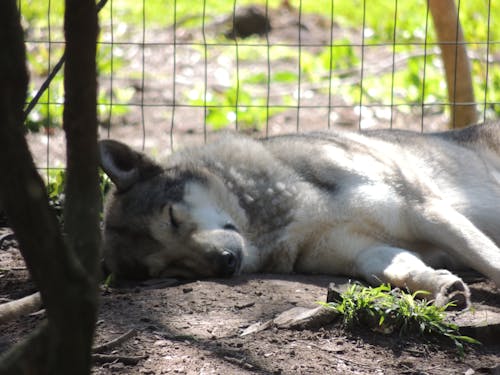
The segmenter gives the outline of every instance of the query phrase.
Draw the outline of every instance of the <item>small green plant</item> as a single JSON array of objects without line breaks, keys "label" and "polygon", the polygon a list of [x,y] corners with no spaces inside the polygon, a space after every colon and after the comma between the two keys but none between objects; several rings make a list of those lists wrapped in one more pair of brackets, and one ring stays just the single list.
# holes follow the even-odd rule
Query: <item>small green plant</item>
[{"label": "small green plant", "polygon": [[343,38],[325,49],[320,53],[319,58],[323,67],[323,70],[327,72],[330,70],[337,71],[339,75],[342,75],[342,71],[351,70],[354,68],[359,66],[360,60],[353,45],[353,42],[346,38]]},{"label": "small green plant", "polygon": [[[63,220],[63,212],[65,197],[66,173],[66,169],[49,169],[47,177],[48,179],[46,187],[49,203],[54,210],[59,221],[61,224]],[[102,200],[111,187],[111,179],[101,171],[99,171],[99,182],[101,194],[102,194]]]},{"label": "small green plant", "polygon": [[[213,130],[221,130],[237,123],[240,130],[260,130],[267,122],[269,117],[284,111],[283,107],[267,105],[265,97],[253,95],[253,91],[246,88],[245,84],[254,84],[267,78],[261,74],[257,74],[241,81],[239,85],[234,84],[233,86],[221,91],[208,92],[205,99],[203,89],[193,90],[189,93],[189,104],[207,108],[206,123],[211,126]],[[285,80],[289,78],[285,73],[275,79]],[[285,96],[282,101],[289,105],[290,99]],[[273,75],[271,79],[276,78]]]},{"label": "small green plant", "polygon": [[464,350],[463,343],[480,344],[477,340],[470,337],[461,335],[457,325],[445,321],[444,310],[453,304],[441,307],[435,306],[431,302],[415,298],[428,292],[419,291],[411,294],[398,289],[391,289],[390,285],[384,284],[378,287],[365,287],[354,283],[346,292],[342,294],[340,302],[320,303],[324,306],[333,310],[342,316],[345,326],[367,325],[380,332],[389,333],[399,330],[400,335],[419,333],[420,335],[429,334],[447,338],[453,341],[462,357]]},{"label": "small green plant", "polygon": [[47,190],[49,205],[53,208],[60,223],[62,223],[64,202],[65,197],[64,193],[66,178],[66,173],[64,169],[49,169],[47,177],[48,179],[46,188]]},{"label": "small green plant", "polygon": [[110,273],[105,278],[102,284],[104,288],[109,288],[114,284],[115,280],[114,274]]}]

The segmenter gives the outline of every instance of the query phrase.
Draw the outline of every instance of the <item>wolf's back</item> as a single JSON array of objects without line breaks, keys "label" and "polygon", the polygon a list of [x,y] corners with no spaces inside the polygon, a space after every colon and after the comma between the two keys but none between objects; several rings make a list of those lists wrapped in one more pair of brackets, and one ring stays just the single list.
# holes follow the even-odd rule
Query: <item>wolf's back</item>
[{"label": "wolf's back", "polygon": [[486,147],[492,150],[497,154],[500,155],[500,120],[479,125],[443,132],[433,134],[441,138],[459,143],[459,144],[480,149]]}]

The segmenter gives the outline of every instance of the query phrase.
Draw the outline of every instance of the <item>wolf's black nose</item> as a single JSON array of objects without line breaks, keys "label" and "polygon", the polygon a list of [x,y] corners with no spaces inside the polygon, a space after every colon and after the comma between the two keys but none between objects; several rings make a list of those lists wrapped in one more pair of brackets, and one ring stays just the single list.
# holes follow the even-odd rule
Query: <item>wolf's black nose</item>
[{"label": "wolf's black nose", "polygon": [[228,269],[235,269],[235,268],[237,264],[237,259],[234,253],[230,251],[223,251],[222,256],[223,262]]},{"label": "wolf's black nose", "polygon": [[239,260],[237,255],[233,252],[228,250],[224,250],[221,254],[220,257],[220,267],[223,276],[232,276],[236,271],[239,265]]}]

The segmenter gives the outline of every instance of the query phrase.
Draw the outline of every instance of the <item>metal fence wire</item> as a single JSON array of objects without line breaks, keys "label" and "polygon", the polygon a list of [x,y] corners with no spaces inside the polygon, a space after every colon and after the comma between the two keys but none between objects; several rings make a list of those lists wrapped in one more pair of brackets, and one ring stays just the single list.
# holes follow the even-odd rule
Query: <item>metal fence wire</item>
[{"label": "metal fence wire", "polygon": [[[172,149],[207,141],[215,131],[234,129],[263,136],[280,133],[335,128],[347,129],[396,128],[430,131],[456,125],[453,113],[454,106],[472,107],[478,121],[498,117],[500,110],[500,2],[493,0],[450,1],[446,0],[379,1],[355,0],[256,0],[252,2],[232,0],[121,0],[104,0],[99,3],[100,35],[98,44],[99,106],[100,136],[117,138],[157,156],[170,153]],[[19,5],[25,28],[31,83],[26,115],[28,138],[38,166],[47,169],[64,166],[64,144],[62,131],[63,79],[59,66],[64,49],[63,0],[20,0]],[[457,100],[461,86],[469,77],[463,74],[459,53],[464,46],[467,53],[466,68],[470,66],[471,99]],[[442,56],[443,45],[454,47],[454,76],[447,81]],[[450,37],[441,40],[436,28],[439,21],[446,22]],[[432,12],[432,5],[445,5],[452,5],[458,16],[443,10]]]}]

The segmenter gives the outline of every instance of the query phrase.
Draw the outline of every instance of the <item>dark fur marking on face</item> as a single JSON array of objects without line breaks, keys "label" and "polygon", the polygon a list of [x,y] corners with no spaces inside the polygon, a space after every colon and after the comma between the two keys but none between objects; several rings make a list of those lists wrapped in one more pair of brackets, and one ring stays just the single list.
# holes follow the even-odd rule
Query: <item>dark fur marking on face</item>
[{"label": "dark fur marking on face", "polygon": [[119,251],[126,248],[133,251],[124,253],[120,256],[113,256],[114,267],[110,267],[110,264],[104,263],[104,267],[110,271],[114,270],[114,275],[118,280],[122,279],[135,280],[143,280],[151,277],[147,265],[142,262],[143,257],[138,257],[134,255],[134,250],[140,249],[141,252],[144,252],[143,256],[156,251],[160,248],[160,244],[145,230],[128,226],[118,226],[106,224],[104,229],[105,233],[104,238],[108,237],[112,240],[113,246],[109,249],[113,253],[117,250]]}]

